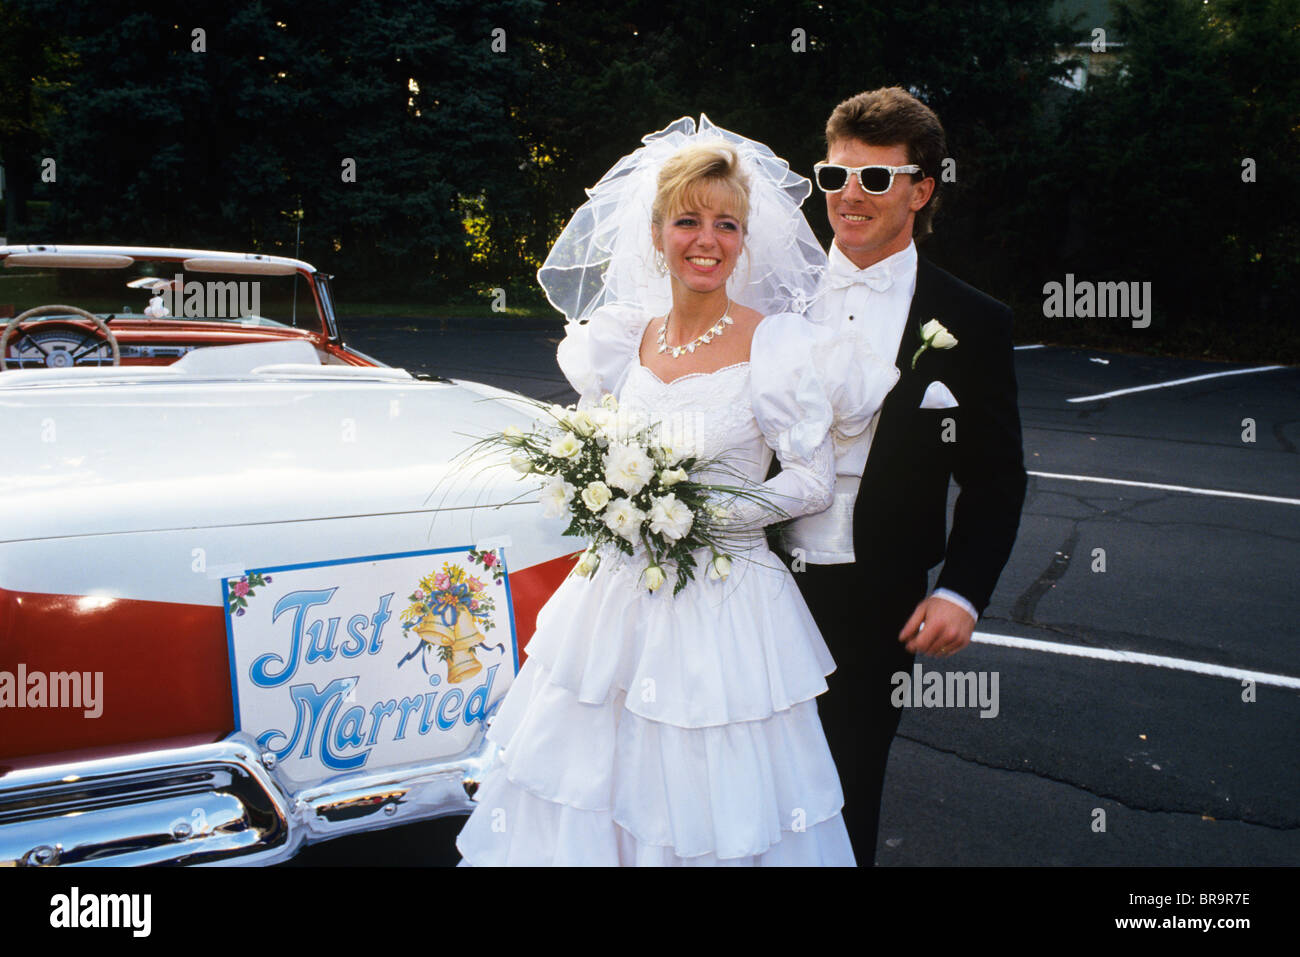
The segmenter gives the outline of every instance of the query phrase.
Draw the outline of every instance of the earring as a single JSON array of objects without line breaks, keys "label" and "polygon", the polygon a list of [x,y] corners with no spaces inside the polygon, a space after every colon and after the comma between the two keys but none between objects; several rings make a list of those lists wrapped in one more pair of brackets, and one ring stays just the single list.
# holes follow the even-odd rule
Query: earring
[{"label": "earring", "polygon": [[667,274],[666,262],[663,255],[662,250],[656,249],[654,259],[654,267],[657,273],[662,276]]}]

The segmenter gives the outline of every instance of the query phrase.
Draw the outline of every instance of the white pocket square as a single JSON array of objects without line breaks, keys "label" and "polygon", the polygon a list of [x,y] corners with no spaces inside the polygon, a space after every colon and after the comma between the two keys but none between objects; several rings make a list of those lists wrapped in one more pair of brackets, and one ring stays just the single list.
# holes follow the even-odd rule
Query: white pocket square
[{"label": "white pocket square", "polygon": [[958,407],[958,402],[946,385],[940,381],[936,380],[931,382],[927,388],[920,406],[923,409],[945,409]]}]

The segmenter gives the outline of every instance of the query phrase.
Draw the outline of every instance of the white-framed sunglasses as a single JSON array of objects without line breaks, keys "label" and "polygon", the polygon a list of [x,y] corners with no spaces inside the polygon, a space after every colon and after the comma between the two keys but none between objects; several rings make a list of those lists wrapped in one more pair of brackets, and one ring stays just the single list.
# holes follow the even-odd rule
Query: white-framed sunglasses
[{"label": "white-framed sunglasses", "polygon": [[825,193],[837,192],[845,188],[850,174],[856,174],[861,188],[868,193],[878,195],[886,193],[891,189],[896,173],[921,173],[921,168],[915,164],[897,166],[881,165],[869,165],[858,167],[852,167],[824,162],[814,163],[814,178],[819,188]]}]

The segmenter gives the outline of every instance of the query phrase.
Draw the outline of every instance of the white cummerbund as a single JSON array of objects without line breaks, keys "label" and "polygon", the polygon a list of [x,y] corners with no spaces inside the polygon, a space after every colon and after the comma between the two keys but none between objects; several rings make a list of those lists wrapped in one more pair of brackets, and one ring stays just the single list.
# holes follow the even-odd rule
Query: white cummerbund
[{"label": "white cummerbund", "polygon": [[801,549],[804,561],[814,564],[834,564],[851,563],[855,560],[853,546],[853,510],[861,478],[854,475],[837,475],[833,501],[825,511],[797,518],[782,530],[782,542],[787,553],[794,555],[796,549]]}]

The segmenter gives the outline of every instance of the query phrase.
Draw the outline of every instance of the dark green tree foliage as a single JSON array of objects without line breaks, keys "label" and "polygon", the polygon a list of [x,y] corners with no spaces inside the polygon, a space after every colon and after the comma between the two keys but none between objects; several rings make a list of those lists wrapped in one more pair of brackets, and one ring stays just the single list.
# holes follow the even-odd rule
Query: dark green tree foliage
[{"label": "dark green tree foliage", "polygon": [[39,146],[47,133],[47,126],[52,112],[51,97],[57,90],[60,76],[66,71],[69,59],[52,27],[33,20],[26,12],[10,4],[0,3],[0,96],[0,164],[6,168],[3,232],[4,236],[18,236],[28,224],[27,203],[36,179]]},{"label": "dark green tree foliage", "polygon": [[[202,245],[292,253],[300,216],[303,257],[365,285],[366,294],[471,298],[490,285],[536,296],[535,269],[587,188],[643,135],[683,115],[699,115],[767,143],[805,176],[824,153],[823,124],[837,101],[865,89],[896,83],[934,106],[947,130],[955,181],[942,183],[943,205],[924,250],[941,264],[1016,307],[1021,336],[1226,353],[1296,299],[1300,190],[1295,189],[1300,106],[1300,0],[1116,0],[1113,23],[1124,44],[1081,93],[1062,86],[1074,42],[1089,39],[1092,23],[1058,24],[1053,0],[914,0],[897,4],[766,0],[706,5],[675,0],[610,0],[597,6],[572,0],[271,0],[235,5],[203,0],[184,5],[93,0],[2,0],[0,143],[11,184],[32,184],[32,198],[50,202],[47,220],[13,239]],[[1121,325],[1044,319],[1042,286],[1069,273],[1085,279],[1153,282],[1156,330],[1139,338]],[[814,230],[829,240],[822,195],[814,192],[806,208]],[[38,182],[41,156],[56,158],[57,183]],[[1257,183],[1242,183],[1241,162],[1256,160]],[[343,182],[344,159],[355,160],[356,183]],[[206,52],[194,52],[194,29],[205,30]]]},{"label": "dark green tree foliage", "polygon": [[[1136,0],[1117,4],[1117,27],[1124,39],[1119,69],[1093,80],[1064,116],[1062,150],[1054,162],[1074,196],[1072,241],[1063,252],[1063,263],[1088,278],[1151,281],[1159,340],[1178,349],[1230,355],[1236,346],[1256,355],[1275,355],[1269,342],[1276,311],[1300,295],[1300,246],[1297,242],[1297,143],[1300,127],[1300,4],[1293,0],[1259,0],[1204,3],[1199,0]],[[1243,182],[1243,159],[1255,160],[1257,182]],[[1298,339],[1289,331],[1282,349],[1295,357]]]},{"label": "dark green tree foliage", "polygon": [[[398,287],[462,276],[471,259],[462,223],[464,197],[481,197],[484,208],[507,207],[521,195],[519,139],[511,108],[521,96],[531,52],[522,39],[531,0],[478,3],[432,0],[404,4],[272,2],[242,6],[206,3],[127,13],[96,0],[35,0],[25,5],[35,20],[58,17],[77,62],[52,124],[50,151],[58,163],[58,180],[43,190],[56,209],[46,231],[64,240],[230,246],[293,253],[297,218],[302,218],[303,255],[319,264]],[[498,26],[525,55],[493,54],[490,35]],[[344,181],[344,160],[355,162],[355,182]],[[204,52],[196,52],[194,30],[203,29]]]},{"label": "dark green tree foliage", "polygon": [[[609,165],[636,145],[638,137],[683,115],[707,113],[714,122],[767,143],[805,176],[825,153],[824,126],[833,106],[849,95],[879,86],[898,85],[918,93],[937,111],[945,125],[957,180],[943,184],[945,210],[925,250],[945,265],[1004,297],[1024,299],[1025,279],[1045,256],[1038,233],[1061,222],[1060,196],[1046,196],[1042,187],[1055,173],[1044,160],[1057,141],[1049,107],[1063,90],[1052,78],[1065,76],[1057,52],[1079,33],[1053,21],[1051,0],[948,2],[925,0],[893,5],[761,0],[731,6],[632,1],[595,10],[565,2],[547,3],[537,30],[546,68],[532,87],[528,119],[534,139],[547,145],[555,172],[547,177],[559,200],[552,207],[551,236]],[[826,242],[830,239],[822,195],[815,191],[806,206],[811,225]]]},{"label": "dark green tree foliage", "polygon": [[[1231,184],[1232,207],[1226,219],[1222,253],[1227,274],[1224,290],[1237,306],[1264,321],[1291,312],[1300,297],[1300,0],[1272,0],[1265,2],[1230,0],[1214,8],[1209,26],[1218,39],[1233,107],[1232,120],[1218,132],[1227,142],[1237,180]],[[1256,183],[1239,183],[1244,158],[1256,160]]]}]

